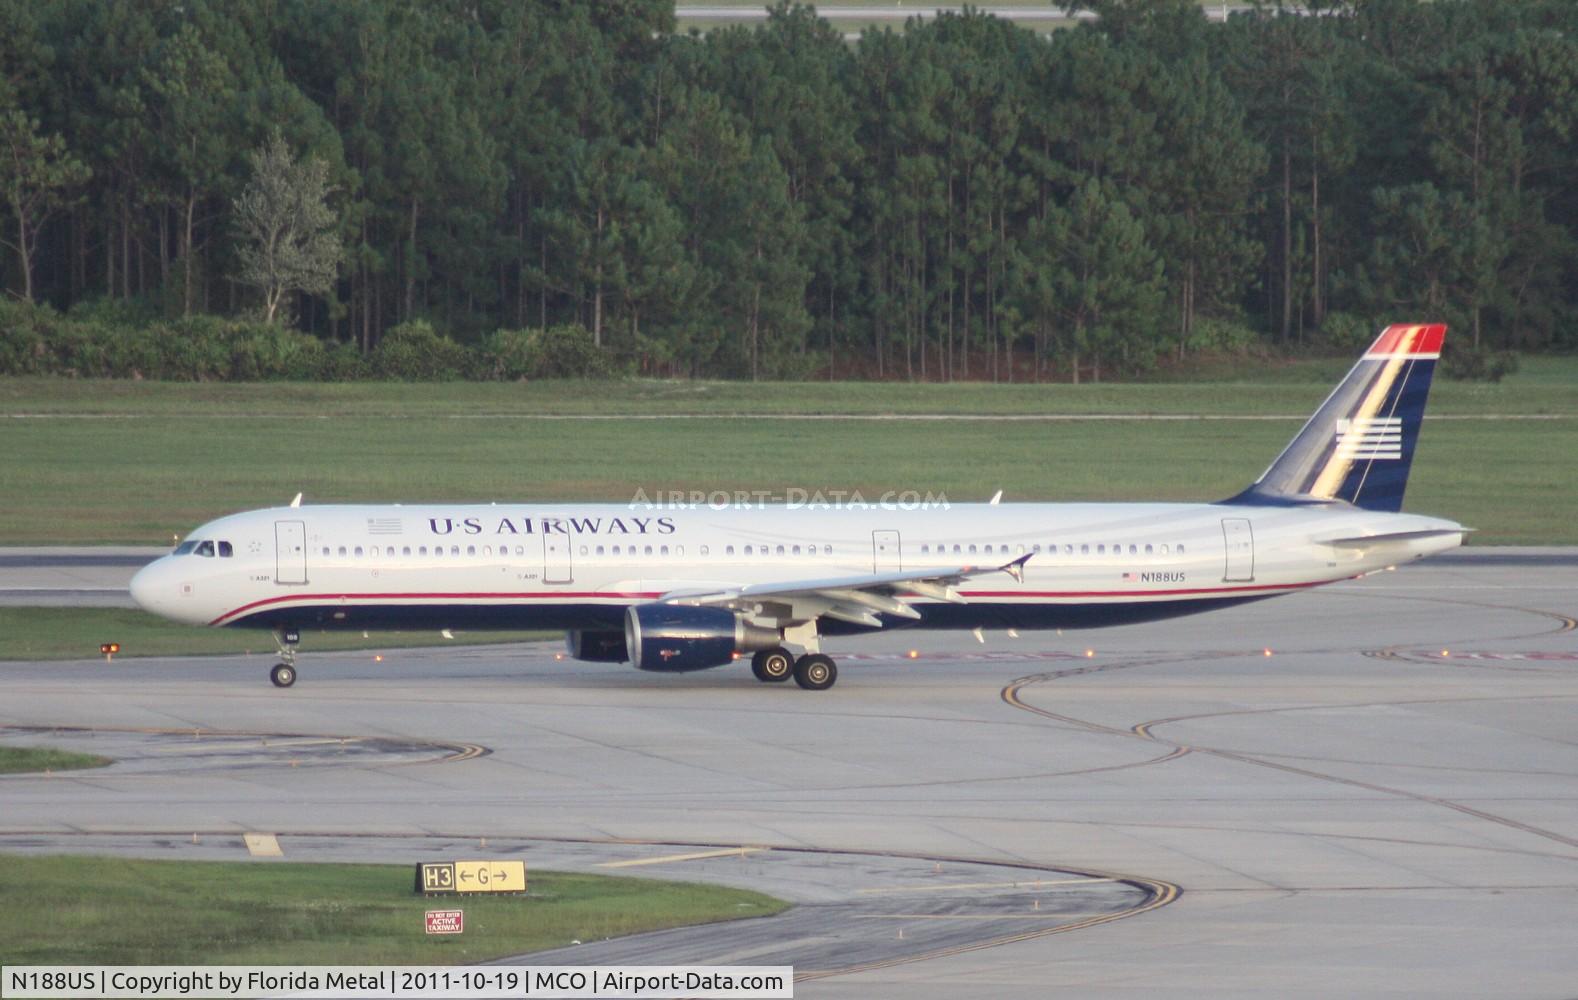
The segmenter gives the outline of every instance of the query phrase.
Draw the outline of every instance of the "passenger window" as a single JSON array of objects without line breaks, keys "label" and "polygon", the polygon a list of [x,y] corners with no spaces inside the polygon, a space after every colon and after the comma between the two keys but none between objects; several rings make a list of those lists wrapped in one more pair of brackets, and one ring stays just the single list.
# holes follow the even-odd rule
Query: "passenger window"
[{"label": "passenger window", "polygon": [[[483,546],[483,553],[484,557],[492,557],[492,550],[491,545]],[[585,550],[583,546],[581,554],[585,555]]]},{"label": "passenger window", "polygon": [[1131,543],[1128,547],[1128,551],[1129,555],[1136,555],[1138,550],[1136,545]]},{"label": "passenger window", "polygon": [[476,554],[476,547],[473,545],[468,545],[466,552],[467,556],[474,557]]},{"label": "passenger window", "polygon": [[605,547],[602,545],[597,545],[595,551],[597,556],[603,556],[605,553]]},{"label": "passenger window", "polygon": [[792,554],[796,556],[801,555],[801,545],[794,545],[792,548]]},{"label": "passenger window", "polygon": [[1176,553],[1180,555],[1185,554],[1185,549],[1184,545],[1180,543],[1176,547]]},{"label": "passenger window", "polygon": [[709,553],[709,547],[706,545],[702,545],[700,548],[700,556],[707,556]]},{"label": "passenger window", "polygon": [[331,551],[329,547],[326,546],[322,548],[322,556],[327,557],[331,555]]},{"label": "passenger window", "polygon": [[785,547],[781,544],[776,546],[776,554],[780,556],[785,555]]},{"label": "passenger window", "polygon": [[725,555],[732,556],[735,554],[734,547],[733,545],[727,545],[725,549]]},{"label": "passenger window", "polygon": [[402,557],[408,557],[412,554],[410,546],[403,546],[402,549]]},{"label": "passenger window", "polygon": [[419,547],[418,552],[419,556],[423,556],[424,557],[428,555],[427,546],[423,545]]},{"label": "passenger window", "polygon": [[1041,547],[1040,543],[1035,543],[1032,547],[1032,553],[1041,553]]},{"label": "passenger window", "polygon": [[1082,543],[1080,546],[1080,555],[1086,555],[1090,554],[1090,547],[1088,543]]},{"label": "passenger window", "polygon": [[519,545],[515,546],[515,555],[519,557],[524,555],[524,547]]},{"label": "passenger window", "polygon": [[451,545],[449,553],[451,557],[459,557],[460,553],[460,549],[458,545]]},{"label": "passenger window", "polygon": [[1097,549],[1097,555],[1105,555],[1106,549],[1105,544],[1098,544]]},{"label": "passenger window", "polygon": [[1146,555],[1153,555],[1153,546],[1149,543],[1144,546],[1144,551]]},{"label": "passenger window", "polygon": [[645,545],[643,553],[646,556],[650,556],[654,553],[651,545]]},{"label": "passenger window", "polygon": [[824,547],[824,554],[831,555],[833,552],[833,547],[829,544]]},{"label": "passenger window", "polygon": [[585,556],[589,554],[588,546],[582,544],[579,548],[579,553],[581,556]]},{"label": "passenger window", "polygon": [[338,556],[343,557],[347,556],[347,550],[345,546],[339,546],[337,552]]},{"label": "passenger window", "polygon": [[662,545],[660,548],[660,554],[663,556],[669,556],[669,547],[666,545]]},{"label": "passenger window", "polygon": [[675,547],[675,555],[682,557],[684,554],[684,549],[682,545]]},{"label": "passenger window", "polygon": [[968,547],[969,554],[977,554],[977,545],[971,543]]},{"label": "passenger window", "polygon": [[353,551],[355,557],[359,558],[363,556],[363,548],[360,546],[356,546]]},{"label": "passenger window", "polygon": [[434,558],[442,558],[444,554],[444,550],[442,546],[435,546],[433,552]]},{"label": "passenger window", "polygon": [[1169,545],[1166,543],[1162,543],[1160,546],[1160,554],[1165,556],[1169,554]]},{"label": "passenger window", "polygon": [[751,556],[753,553],[753,547],[750,545],[745,545],[742,553],[746,556]]}]

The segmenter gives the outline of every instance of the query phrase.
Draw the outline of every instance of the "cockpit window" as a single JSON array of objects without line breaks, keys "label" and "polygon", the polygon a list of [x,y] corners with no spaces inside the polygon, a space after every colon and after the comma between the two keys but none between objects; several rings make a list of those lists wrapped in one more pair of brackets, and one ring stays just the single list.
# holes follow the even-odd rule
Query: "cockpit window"
[{"label": "cockpit window", "polygon": [[205,540],[198,543],[195,552],[198,556],[205,557],[213,557],[215,554],[215,547],[213,542]]},{"label": "cockpit window", "polygon": [[227,541],[220,541],[218,544],[218,555],[223,558],[229,558],[233,556],[233,548],[231,543]]},{"label": "cockpit window", "polygon": [[190,554],[197,547],[198,542],[194,540],[187,540],[178,545],[171,554],[175,556],[180,556]]}]

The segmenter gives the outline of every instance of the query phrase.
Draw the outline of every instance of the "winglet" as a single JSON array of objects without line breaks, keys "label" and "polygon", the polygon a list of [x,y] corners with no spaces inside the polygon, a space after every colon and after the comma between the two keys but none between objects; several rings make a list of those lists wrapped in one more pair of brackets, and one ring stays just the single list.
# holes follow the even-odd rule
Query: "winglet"
[{"label": "winglet", "polygon": [[1028,553],[998,568],[1009,575],[1017,582],[1024,583],[1024,566],[1034,553]]}]

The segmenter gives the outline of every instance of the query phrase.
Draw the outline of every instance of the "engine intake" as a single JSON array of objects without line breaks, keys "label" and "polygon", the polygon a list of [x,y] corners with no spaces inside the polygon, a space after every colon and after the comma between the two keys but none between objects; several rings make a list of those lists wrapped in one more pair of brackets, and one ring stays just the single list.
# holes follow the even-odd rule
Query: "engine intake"
[{"label": "engine intake", "polygon": [[626,615],[625,644],[633,664],[641,670],[675,672],[707,669],[732,662],[736,653],[752,652],[777,646],[781,642],[776,630],[755,625],[726,609],[653,603],[631,606]]},{"label": "engine intake", "polygon": [[590,662],[624,662],[630,659],[626,644],[625,633],[621,631],[603,630],[571,630],[566,632],[566,644],[568,655],[575,659]]}]

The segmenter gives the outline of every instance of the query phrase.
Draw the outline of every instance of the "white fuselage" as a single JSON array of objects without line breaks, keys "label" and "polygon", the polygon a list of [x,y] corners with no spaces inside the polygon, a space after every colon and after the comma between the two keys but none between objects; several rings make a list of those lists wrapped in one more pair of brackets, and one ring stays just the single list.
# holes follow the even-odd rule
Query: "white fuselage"
[{"label": "white fuselage", "polygon": [[[166,617],[196,624],[285,628],[619,628],[625,608],[690,590],[965,565],[993,567],[1029,553],[1021,580],[1006,574],[972,578],[957,589],[962,602],[910,601],[923,615],[918,621],[888,623],[942,628],[1091,626],[1161,618],[1326,584],[1458,546],[1464,529],[1452,522],[1424,516],[1368,511],[1341,504],[1268,506],[1225,504],[1017,504],[906,508],[877,504],[855,507],[648,507],[600,504],[372,505],[273,508],[223,517],[198,528],[177,551],[140,571],[131,588],[140,605]],[[1393,536],[1370,545],[1351,542],[1369,534]]]}]

